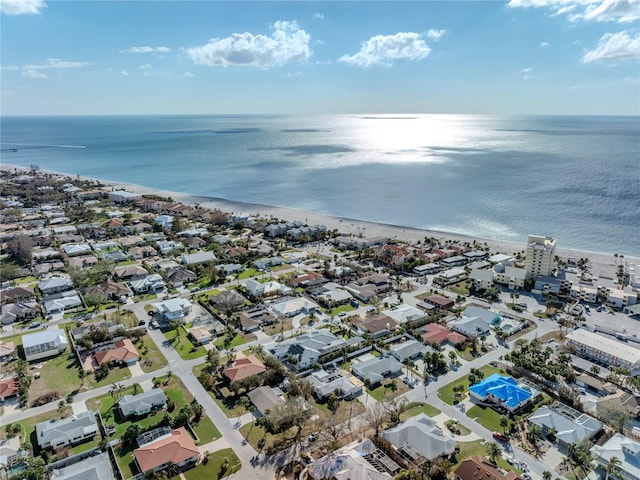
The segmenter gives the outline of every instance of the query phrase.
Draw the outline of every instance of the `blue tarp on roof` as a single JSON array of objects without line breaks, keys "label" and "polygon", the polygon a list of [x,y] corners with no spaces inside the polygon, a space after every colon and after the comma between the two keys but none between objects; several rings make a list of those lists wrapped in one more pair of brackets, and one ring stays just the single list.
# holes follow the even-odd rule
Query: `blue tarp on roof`
[{"label": "blue tarp on roof", "polygon": [[484,399],[490,394],[502,401],[510,408],[514,408],[521,404],[532,397],[532,393],[518,386],[513,378],[495,373],[478,383],[468,389]]}]

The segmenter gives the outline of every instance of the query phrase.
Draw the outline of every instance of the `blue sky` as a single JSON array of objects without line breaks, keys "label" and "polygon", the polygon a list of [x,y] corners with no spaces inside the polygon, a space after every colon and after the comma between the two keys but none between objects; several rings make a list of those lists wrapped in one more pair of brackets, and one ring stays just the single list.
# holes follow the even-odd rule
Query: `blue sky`
[{"label": "blue sky", "polygon": [[111,1],[1,0],[1,115],[62,114],[264,113],[480,113],[509,114],[640,114],[640,0],[513,0],[507,1],[315,2]]}]

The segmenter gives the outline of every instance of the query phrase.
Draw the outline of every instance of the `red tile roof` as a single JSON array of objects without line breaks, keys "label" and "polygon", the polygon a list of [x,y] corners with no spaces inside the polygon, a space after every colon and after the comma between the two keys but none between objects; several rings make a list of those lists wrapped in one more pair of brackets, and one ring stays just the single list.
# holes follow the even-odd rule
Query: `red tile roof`
[{"label": "red tile roof", "polygon": [[502,474],[497,468],[497,467],[488,460],[480,456],[473,456],[464,460],[454,472],[456,479],[469,480],[522,480],[522,478],[513,472],[507,472],[506,474]]},{"label": "red tile roof", "polygon": [[224,374],[228,377],[231,382],[236,381],[265,372],[266,368],[262,362],[253,355],[250,355],[245,357],[237,358],[233,365],[224,370]]},{"label": "red tile roof", "polygon": [[144,473],[158,468],[170,462],[175,464],[179,464],[199,455],[199,451],[193,440],[184,427],[182,427],[171,431],[171,435],[159,439],[136,449],[133,452],[136,462],[140,470]]},{"label": "red tile roof", "polygon": [[423,326],[424,333],[421,335],[425,342],[442,344],[447,341],[452,344],[463,343],[466,341],[466,337],[456,332],[453,332],[443,325],[436,323],[431,323]]},{"label": "red tile roof", "polygon": [[17,378],[11,378],[5,379],[0,381],[0,399],[5,400],[3,399],[8,398],[18,394],[19,390],[19,384]]},{"label": "red tile roof", "polygon": [[125,339],[116,342],[113,349],[108,350],[101,352],[95,354],[96,362],[100,365],[114,361],[117,362],[127,362],[131,360],[139,358],[139,354],[130,339]]}]

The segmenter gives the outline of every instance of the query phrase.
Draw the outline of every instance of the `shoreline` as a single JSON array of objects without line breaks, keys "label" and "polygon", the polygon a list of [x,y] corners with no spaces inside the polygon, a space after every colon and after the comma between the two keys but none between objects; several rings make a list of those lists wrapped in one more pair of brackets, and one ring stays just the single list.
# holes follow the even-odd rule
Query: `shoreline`
[{"label": "shoreline", "polygon": [[[49,170],[39,170],[42,172],[64,177],[101,182],[106,188],[123,189],[144,195],[157,195],[171,198],[176,202],[192,206],[197,204],[204,208],[222,210],[230,213],[265,216],[287,221],[302,220],[309,224],[323,224],[330,230],[336,229],[342,234],[370,237],[380,236],[410,242],[422,241],[426,237],[463,242],[487,244],[493,253],[503,253],[511,255],[526,250],[526,243],[483,238],[448,232],[410,227],[322,214],[288,207],[281,207],[222,199],[167,190],[161,190],[136,184],[75,175]],[[555,254],[562,258],[589,258],[591,266],[591,272],[596,275],[614,275],[617,267],[613,252],[595,252],[558,246]],[[2,163],[0,170],[5,171],[12,170],[29,171],[28,168]],[[640,265],[640,257],[624,256],[626,263]],[[545,235],[545,232],[531,232],[530,234]],[[561,245],[562,239],[558,237],[557,242]]]}]

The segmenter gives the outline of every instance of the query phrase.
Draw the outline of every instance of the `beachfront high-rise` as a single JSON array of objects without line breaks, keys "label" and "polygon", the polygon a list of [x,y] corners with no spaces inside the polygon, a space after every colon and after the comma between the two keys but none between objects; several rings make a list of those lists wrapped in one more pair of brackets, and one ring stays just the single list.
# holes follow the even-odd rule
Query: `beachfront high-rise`
[{"label": "beachfront high-rise", "polygon": [[549,237],[530,235],[528,237],[525,264],[525,268],[528,278],[535,278],[540,275],[549,276],[553,268],[556,249],[556,239]]}]

